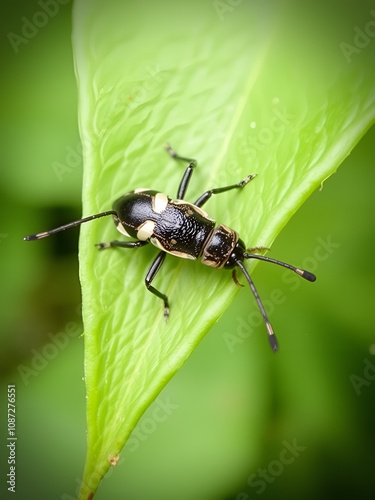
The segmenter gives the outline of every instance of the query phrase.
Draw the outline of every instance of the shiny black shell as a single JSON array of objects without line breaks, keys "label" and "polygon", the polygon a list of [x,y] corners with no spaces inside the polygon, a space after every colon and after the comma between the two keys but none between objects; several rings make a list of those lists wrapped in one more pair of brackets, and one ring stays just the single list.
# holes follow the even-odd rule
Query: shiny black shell
[{"label": "shiny black shell", "polygon": [[184,258],[197,259],[202,253],[205,243],[213,231],[215,223],[202,209],[182,200],[172,200],[162,193],[151,190],[135,190],[122,196],[114,203],[113,208],[119,216],[115,218],[117,229],[124,234],[142,240],[148,240],[155,246],[171,254]]},{"label": "shiny black shell", "polygon": [[158,248],[166,252],[179,257],[193,260],[201,258],[202,263],[210,267],[221,268],[230,266],[231,257],[239,239],[238,234],[227,226],[221,225],[215,228],[215,221],[208,216],[201,208],[182,200],[173,200],[163,193],[157,191],[145,189],[138,189],[125,194],[113,203],[113,209],[117,214],[114,218],[117,229],[123,234],[144,241],[148,241]]}]

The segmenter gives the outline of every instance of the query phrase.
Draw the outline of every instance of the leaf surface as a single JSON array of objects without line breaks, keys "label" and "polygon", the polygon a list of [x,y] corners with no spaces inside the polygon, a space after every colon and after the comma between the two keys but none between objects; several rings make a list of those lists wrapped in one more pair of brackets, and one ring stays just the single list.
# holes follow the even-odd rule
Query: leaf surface
[{"label": "leaf surface", "polygon": [[[235,229],[248,246],[270,246],[280,230],[305,199],[333,173],[375,119],[375,105],[373,65],[374,49],[370,42],[360,49],[354,45],[355,25],[366,27],[373,17],[363,2],[351,7],[334,1],[328,7],[322,2],[301,6],[297,1],[273,2],[211,2],[162,0],[158,2],[77,0],[74,7],[73,44],[79,91],[79,120],[84,153],[83,215],[109,210],[115,198],[137,187],[149,187],[175,196],[185,165],[168,157],[162,147],[168,141],[180,154],[197,158],[198,164],[185,198],[192,202],[207,189],[235,183],[254,172],[258,176],[240,192],[234,191],[212,197],[204,208],[214,219]],[[80,264],[85,332],[85,374],[87,395],[88,453],[80,498],[89,498],[117,457],[141,415],[183,363],[238,292],[229,273],[168,256],[153,285],[169,296],[171,310],[168,324],[164,322],[162,301],[145,290],[144,277],[157,251],[150,245],[140,249],[110,249],[99,253],[94,244],[119,238],[111,219],[100,219],[82,227],[80,242]]]}]

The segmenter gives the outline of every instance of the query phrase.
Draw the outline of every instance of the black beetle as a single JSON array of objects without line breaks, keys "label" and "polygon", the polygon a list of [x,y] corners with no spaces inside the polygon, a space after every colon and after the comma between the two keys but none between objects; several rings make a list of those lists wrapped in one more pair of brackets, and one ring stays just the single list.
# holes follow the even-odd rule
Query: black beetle
[{"label": "black beetle", "polygon": [[236,231],[224,225],[215,226],[215,220],[211,219],[201,207],[209,200],[212,195],[238,188],[242,188],[256,176],[249,175],[239,183],[224,187],[212,189],[204,193],[192,204],[183,200],[194,169],[197,165],[197,160],[178,155],[169,144],[164,147],[171,157],[188,162],[188,166],[185,171],[179,186],[176,199],[169,198],[166,194],[148,189],[136,189],[125,194],[115,201],[112,210],[90,216],[48,231],[25,237],[27,241],[40,239],[97,218],[112,215],[117,228],[122,234],[136,239],[136,241],[116,241],[96,244],[100,250],[111,247],[138,248],[150,243],[160,249],[145,278],[145,283],[148,290],[164,301],[164,315],[167,321],[169,314],[169,305],[167,296],[154,288],[151,284],[164,261],[166,253],[182,258],[195,260],[199,258],[204,265],[220,269],[232,269],[233,280],[239,285],[235,271],[236,267],[240,268],[250,286],[266,325],[269,342],[274,352],[278,349],[278,344],[272,327],[254,284],[242,262],[246,259],[257,259],[273,263],[289,269],[312,283],[317,279],[314,274],[280,261],[252,253],[254,251],[269,250],[263,247],[255,247],[248,250]]}]

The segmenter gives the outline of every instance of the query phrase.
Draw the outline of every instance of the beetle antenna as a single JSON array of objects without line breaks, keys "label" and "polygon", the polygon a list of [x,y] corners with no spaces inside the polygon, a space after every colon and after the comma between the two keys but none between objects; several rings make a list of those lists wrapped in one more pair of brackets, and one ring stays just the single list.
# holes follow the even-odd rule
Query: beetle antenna
[{"label": "beetle antenna", "polygon": [[250,259],[252,258],[264,261],[273,263],[291,270],[303,278],[311,282],[313,282],[316,280],[316,276],[312,273],[308,271],[297,268],[289,264],[264,256],[256,254],[249,254],[245,252],[242,256],[246,259]]},{"label": "beetle antenna", "polygon": [[112,215],[117,215],[116,211],[110,210],[112,211],[108,211],[100,213],[77,220],[62,226],[55,228],[49,231],[43,232],[33,235],[26,236],[23,240],[29,241],[38,240],[59,232],[79,225],[86,222],[102,217]]},{"label": "beetle antenna", "polygon": [[266,326],[269,342],[273,351],[276,352],[278,349],[278,343],[271,324],[269,320],[266,312],[260,298],[256,288],[250,276],[241,261],[236,261],[236,265],[240,268],[249,284],[249,285],[256,300],[260,311],[264,320]]}]

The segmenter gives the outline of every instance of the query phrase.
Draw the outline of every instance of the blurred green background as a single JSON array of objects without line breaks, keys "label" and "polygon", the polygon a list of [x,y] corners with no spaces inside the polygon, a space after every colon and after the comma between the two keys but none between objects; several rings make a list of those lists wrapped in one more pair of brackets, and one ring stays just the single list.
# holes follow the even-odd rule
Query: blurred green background
[{"label": "blurred green background", "polygon": [[[375,486],[375,432],[373,422],[375,403],[375,344],[372,311],[374,304],[373,227],[375,171],[373,166],[375,130],[373,126],[337,172],[302,207],[278,237],[272,249],[272,256],[309,268],[319,276],[316,284],[301,283],[273,266],[258,265],[253,275],[282,345],[276,357],[268,348],[263,325],[258,323],[255,303],[248,289],[244,289],[142,419],[120,457],[120,463],[107,475],[94,498],[238,500],[265,498],[370,498]],[[18,0],[7,6],[1,17],[2,162],[0,176],[1,364],[1,498],[8,498],[6,421],[7,384],[17,385],[17,447],[16,498],[74,498],[84,464],[86,447],[85,396],[83,377],[83,347],[77,253],[78,229],[45,240],[43,245],[21,241],[26,234],[50,228],[81,216],[82,157],[77,124],[77,94],[71,50],[71,2],[59,6],[59,11],[15,52],[7,36],[10,31],[20,35],[25,18],[30,20],[40,8],[37,3]],[[228,343],[231,334],[238,342]]]}]

